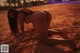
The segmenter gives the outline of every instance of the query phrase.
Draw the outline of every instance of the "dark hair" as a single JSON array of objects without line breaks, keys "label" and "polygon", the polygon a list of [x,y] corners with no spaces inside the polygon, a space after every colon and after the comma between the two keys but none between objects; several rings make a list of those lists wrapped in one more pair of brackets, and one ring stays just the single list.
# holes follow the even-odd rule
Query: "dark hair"
[{"label": "dark hair", "polygon": [[18,20],[17,15],[18,17],[18,11],[13,9],[9,9],[8,12],[7,17],[8,15],[8,20],[11,32],[12,33],[17,34],[15,33],[19,32],[18,27]]},{"label": "dark hair", "polygon": [[[8,20],[11,32],[15,34],[19,32],[18,23],[18,14],[19,12],[24,13],[25,17],[32,14],[33,13],[35,12],[28,9],[23,9],[18,11],[18,10],[13,9],[9,9],[8,12]],[[24,17],[24,20],[26,23],[25,19]]]}]

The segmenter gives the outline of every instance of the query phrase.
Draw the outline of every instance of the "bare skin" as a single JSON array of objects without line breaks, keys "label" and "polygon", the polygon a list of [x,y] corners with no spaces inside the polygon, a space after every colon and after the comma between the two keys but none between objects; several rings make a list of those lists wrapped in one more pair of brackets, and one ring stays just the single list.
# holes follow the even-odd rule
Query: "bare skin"
[{"label": "bare skin", "polygon": [[[39,36],[38,39],[39,41],[38,42],[42,42],[42,43],[45,43],[49,45],[52,45],[56,43],[62,43],[63,41],[56,40],[56,39],[54,40],[54,39],[48,39],[49,36],[48,35],[49,32],[48,32],[48,28],[51,20],[51,14],[48,12],[47,11],[36,11],[36,12],[33,12],[33,11],[29,10],[28,9],[26,10],[26,9],[23,9],[24,10],[18,11],[18,13],[15,14],[15,13],[13,13],[15,11],[14,9],[12,13],[13,13],[15,19],[11,19],[12,17],[9,17],[10,14],[8,14],[8,18],[9,18],[9,23],[12,30],[15,34],[19,35],[18,37],[21,35],[21,37],[24,36],[26,34],[24,33],[24,22],[29,23],[32,22],[34,26],[34,28],[37,30],[38,33],[38,35]],[[66,40],[65,43],[68,43],[68,41]],[[18,15],[18,17],[15,16],[17,14]],[[18,26],[17,24],[19,24],[20,28]],[[18,30],[21,34],[18,33]],[[26,15],[25,15],[25,12],[26,12]],[[20,30],[17,29],[19,28]],[[27,17],[25,18],[25,16]],[[16,22],[19,22],[19,23]],[[62,36],[65,37],[65,36]],[[11,23],[11,22],[13,22]],[[15,31],[17,31],[15,32]],[[27,16],[26,16],[27,15]],[[24,18],[25,18],[25,19]],[[13,29],[14,29],[14,30]],[[59,33],[60,34],[60,33]],[[62,33],[61,33],[62,34]]]},{"label": "bare skin", "polygon": [[[39,41],[43,42],[47,41],[48,37],[48,29],[51,19],[51,15],[50,14],[46,15],[45,12],[41,11],[39,12],[37,12],[33,14],[26,17],[26,22],[30,22],[29,21],[33,23],[35,27],[38,32],[39,37]],[[24,15],[23,13],[19,13],[18,17],[20,24],[21,28],[20,26],[21,30],[21,33],[24,33],[24,22],[23,21],[24,17],[23,19]]]},{"label": "bare skin", "polygon": [[[38,38],[39,42],[45,43],[49,45],[51,45],[52,43],[52,45],[56,43],[58,43],[58,41],[56,42],[55,43],[54,39],[48,39],[49,35],[48,34],[48,28],[51,20],[51,16],[50,13],[47,13],[47,14],[43,11],[38,11],[40,12],[36,12],[31,15],[27,16],[26,19],[26,23],[32,22],[34,26],[38,33]],[[23,13],[19,13],[18,17],[20,24],[21,33],[24,35],[24,19],[23,21],[24,17],[24,14]],[[60,35],[64,37],[63,38],[66,36]],[[60,40],[59,44],[61,42]]]}]

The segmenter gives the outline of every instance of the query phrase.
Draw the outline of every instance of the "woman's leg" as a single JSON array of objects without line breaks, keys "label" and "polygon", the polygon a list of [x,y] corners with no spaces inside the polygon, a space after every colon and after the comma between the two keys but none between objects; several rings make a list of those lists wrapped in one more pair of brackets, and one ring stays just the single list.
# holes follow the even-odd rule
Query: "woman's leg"
[{"label": "woman's leg", "polygon": [[[39,42],[41,42],[49,45],[53,45],[54,44],[54,40],[50,39],[48,39],[48,28],[50,21],[51,20],[47,20],[47,16],[44,14],[36,14],[38,15],[33,15],[33,19],[32,17],[33,23],[35,23],[36,30],[38,31],[39,38]],[[50,16],[50,18],[51,18],[51,17]],[[49,19],[49,18],[48,17],[48,19]]]},{"label": "woman's leg", "polygon": [[33,15],[33,22],[35,25],[36,29],[38,32],[39,37],[39,41],[44,42],[48,39],[48,23],[46,15],[42,13],[35,15]]}]

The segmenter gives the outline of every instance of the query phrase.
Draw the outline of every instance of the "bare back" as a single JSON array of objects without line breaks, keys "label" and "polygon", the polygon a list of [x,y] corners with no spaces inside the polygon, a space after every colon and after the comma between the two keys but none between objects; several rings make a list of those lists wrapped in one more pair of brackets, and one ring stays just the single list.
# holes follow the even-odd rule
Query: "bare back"
[{"label": "bare back", "polygon": [[[40,42],[41,41],[45,41],[48,37],[48,27],[50,23],[51,19],[51,17],[50,13],[47,13],[43,11],[38,11],[40,12],[37,12],[31,15],[30,18],[33,23],[35,27],[38,32]],[[27,20],[27,19],[26,18],[26,20]]]}]

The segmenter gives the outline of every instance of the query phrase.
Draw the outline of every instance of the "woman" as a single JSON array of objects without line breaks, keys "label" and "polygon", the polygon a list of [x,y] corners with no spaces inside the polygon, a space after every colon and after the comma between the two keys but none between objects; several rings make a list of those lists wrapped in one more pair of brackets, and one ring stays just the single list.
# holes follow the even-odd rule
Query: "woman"
[{"label": "woman", "polygon": [[18,13],[18,17],[20,24],[21,28],[20,26],[21,30],[21,33],[24,33],[24,21],[27,23],[32,22],[35,28],[38,33],[39,39],[39,41],[44,42],[46,42],[44,41],[48,39],[48,27],[50,23],[51,19],[51,14],[49,12],[45,11],[36,11],[36,12],[26,9],[24,10],[22,10],[22,11]]},{"label": "woman", "polygon": [[[39,41],[44,42],[46,42],[44,41],[48,39],[48,29],[51,19],[51,14],[47,11],[32,11],[28,9],[24,9],[17,11],[19,10],[10,9],[8,12],[8,19],[11,31],[11,33],[16,34],[18,34],[20,31],[22,35],[24,35],[24,22],[27,23],[28,23],[32,22],[34,26],[38,33],[39,37]],[[19,27],[20,25],[20,30],[19,29],[18,25]]]},{"label": "woman", "polygon": [[[19,32],[20,32],[23,37],[24,33],[24,22],[27,23],[28,23],[32,22],[34,26],[38,33],[38,38],[39,42],[45,43],[49,45],[52,45],[58,43],[58,44],[62,43],[63,44],[68,43],[73,44],[74,47],[74,45],[73,41],[67,40],[64,41],[63,39],[63,41],[55,39],[48,39],[48,29],[51,19],[51,14],[47,11],[32,11],[28,9],[24,9],[17,11],[19,10],[10,9],[8,12],[8,19],[11,31],[11,33],[15,34],[14,35],[18,34],[19,36]],[[19,31],[19,26],[20,26],[20,30]]]}]

